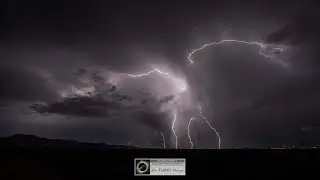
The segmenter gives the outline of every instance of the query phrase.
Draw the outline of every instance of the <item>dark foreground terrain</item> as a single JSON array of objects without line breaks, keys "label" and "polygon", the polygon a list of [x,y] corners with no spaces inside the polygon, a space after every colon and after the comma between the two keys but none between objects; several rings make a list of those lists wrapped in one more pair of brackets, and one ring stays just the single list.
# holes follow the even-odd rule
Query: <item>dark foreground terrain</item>
[{"label": "dark foreground terrain", "polygon": [[106,179],[112,176],[134,176],[134,158],[186,158],[186,170],[187,176],[196,176],[207,175],[212,177],[227,176],[237,176],[241,175],[250,176],[268,176],[266,175],[278,176],[281,174],[291,175],[297,173],[309,174],[319,172],[320,168],[320,151],[317,149],[294,149],[244,150],[168,150],[142,149],[126,146],[114,146],[103,144],[80,143],[75,141],[59,140],[53,140],[27,135],[16,135],[5,138],[0,138],[0,179],[30,179],[34,180],[39,179],[43,180],[70,179]]},{"label": "dark foreground terrain", "polygon": [[81,142],[70,140],[52,139],[40,138],[36,136],[32,135],[24,135],[18,134],[13,136],[5,138],[0,138],[0,148],[24,148],[28,149],[32,148],[51,149],[65,149],[86,148],[90,148],[91,150],[96,149],[104,150],[109,149],[135,149],[137,148],[133,146],[117,145],[109,145],[101,143],[91,143]]}]

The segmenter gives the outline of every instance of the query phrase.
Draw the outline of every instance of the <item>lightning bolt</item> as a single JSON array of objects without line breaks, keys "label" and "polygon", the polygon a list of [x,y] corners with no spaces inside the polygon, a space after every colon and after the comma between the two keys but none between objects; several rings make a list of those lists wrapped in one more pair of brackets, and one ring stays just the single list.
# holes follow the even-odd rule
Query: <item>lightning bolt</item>
[{"label": "lightning bolt", "polygon": [[214,127],[212,127],[210,123],[207,119],[203,114],[202,112],[202,108],[200,105],[198,106],[200,115],[205,121],[210,128],[210,129],[214,131],[218,139],[218,149],[220,149],[221,145],[221,140],[220,135]]},{"label": "lightning bolt", "polygon": [[190,125],[192,121],[196,119],[195,117],[191,117],[188,124],[188,135],[189,141],[191,145],[191,149],[193,149],[193,144],[192,139],[190,133]]},{"label": "lightning bolt", "polygon": [[163,142],[163,148],[166,148],[166,144],[165,139],[163,133],[164,132],[159,133],[161,134]]},{"label": "lightning bolt", "polygon": [[[175,82],[182,84],[181,89],[183,91],[185,91],[187,88],[187,84],[183,81],[180,79],[176,78],[167,72],[164,72],[158,69],[154,69],[148,72],[139,74],[135,74],[121,73],[121,75],[125,75],[130,77],[133,78],[137,78],[145,76],[148,76],[154,73],[159,73],[157,74],[163,75],[170,78],[171,79]],[[175,128],[175,124],[177,119],[177,111],[176,109],[173,113],[173,120],[171,130],[172,128],[172,132],[175,138],[175,147],[177,150],[178,146],[178,138],[174,129]],[[163,134],[161,131],[161,135],[163,139],[164,148],[166,148],[166,146]]]},{"label": "lightning bolt", "polygon": [[[198,52],[199,52],[207,47],[213,46],[214,45],[218,45],[229,42],[238,43],[249,45],[255,45],[260,47],[259,54],[267,58],[272,58],[272,56],[263,53],[264,48],[266,48],[273,44],[265,44],[257,42],[251,42],[239,40],[224,40],[217,42],[213,42],[202,45],[200,48],[194,49],[189,53],[188,58],[189,64],[194,64],[194,61],[192,60],[192,56]],[[202,112],[202,108],[200,105],[198,106],[200,115],[205,121],[210,128],[210,129],[214,131],[217,136],[218,140],[218,149],[220,149],[221,145],[221,140],[220,135],[214,127],[212,127],[210,123],[207,119],[203,114]],[[188,125],[188,136],[190,141],[191,147],[192,149],[193,147],[193,142],[192,142],[190,137],[189,128],[190,124],[193,119],[191,118]],[[277,50],[281,52],[285,50],[284,49],[283,47],[272,47],[272,50]],[[284,65],[287,66],[287,64]]]},{"label": "lightning bolt", "polygon": [[[188,58],[189,64],[193,64],[195,62],[192,60],[192,56],[196,53],[206,48],[207,47],[215,45],[219,45],[227,42],[231,42],[244,44],[249,45],[256,45],[260,47],[259,54],[267,58],[271,58],[268,55],[263,53],[262,50],[268,46],[273,45],[271,44],[265,44],[257,42],[250,42],[239,40],[221,40],[223,41],[209,43],[207,44],[202,45],[200,48],[195,49],[194,48],[190,54],[189,52]],[[271,49],[277,50],[282,52],[285,49],[280,47],[279,48],[275,47]]]},{"label": "lightning bolt", "polygon": [[145,76],[149,76],[150,74],[157,73],[161,75],[163,75],[170,78],[171,79],[176,82],[180,84],[182,84],[181,90],[186,90],[187,86],[187,84],[183,81],[180,79],[176,78],[168,73],[169,72],[164,72],[158,69],[154,69],[146,73],[138,74],[134,75],[136,74],[126,74],[120,73],[123,75],[130,76],[128,77],[136,78]]},{"label": "lightning bolt", "polygon": [[[229,42],[244,44],[249,45],[255,45],[259,47],[260,47],[259,54],[267,58],[273,58],[270,55],[263,53],[264,48],[268,48],[266,47],[273,45],[271,44],[265,44],[257,42],[252,42],[237,40],[223,40],[218,42],[214,42],[202,45],[200,48],[194,49],[193,49],[191,53],[188,54],[188,58],[189,64],[194,64],[194,61],[192,60],[192,56],[199,52],[207,47],[213,46],[214,45],[218,45]],[[168,72],[164,72],[159,69],[154,69],[150,71],[145,73],[139,74],[133,74],[121,73],[121,75],[125,75],[132,78],[137,78],[145,76],[148,76],[154,73],[157,73],[161,75],[169,78],[175,82],[181,85],[181,90],[184,91],[187,89],[187,84],[183,81],[182,80],[175,77],[169,73]],[[199,105],[198,107],[200,116],[204,119],[207,124],[210,128],[210,129],[214,131],[218,139],[218,149],[222,148],[221,147],[221,140],[220,135],[215,128],[211,126],[210,122],[207,119],[203,114],[202,111],[202,107]],[[177,150],[178,146],[178,138],[175,131],[175,124],[177,120],[177,110],[173,111],[173,119],[171,128],[172,130],[172,134],[174,135],[175,139],[175,147]],[[188,136],[191,146],[191,150],[193,147],[193,143],[190,134],[190,125],[195,118],[193,117],[189,120],[188,127]],[[272,47],[271,46],[272,50],[276,50],[281,52],[285,49],[281,46],[278,47]],[[163,141],[164,148],[166,148],[164,137],[162,131],[161,134]]]},{"label": "lightning bolt", "polygon": [[176,120],[177,120],[177,111],[176,109],[173,113],[174,119],[173,117],[172,127],[171,127],[173,134],[175,137],[175,146],[177,150],[178,144],[178,139],[176,133],[174,129]]}]

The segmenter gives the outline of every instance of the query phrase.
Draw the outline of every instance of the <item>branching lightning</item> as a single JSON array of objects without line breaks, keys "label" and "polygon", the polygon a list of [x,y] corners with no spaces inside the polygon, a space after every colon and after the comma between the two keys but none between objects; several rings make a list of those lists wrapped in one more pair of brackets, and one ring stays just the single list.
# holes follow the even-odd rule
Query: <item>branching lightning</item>
[{"label": "branching lightning", "polygon": [[221,140],[220,135],[214,127],[212,127],[210,123],[207,119],[203,114],[202,112],[202,108],[199,104],[199,108],[198,106],[200,115],[202,117],[210,128],[211,129],[214,131],[218,139],[218,149],[220,149],[221,145]]},{"label": "branching lightning", "polygon": [[[257,42],[250,42],[238,40],[221,40],[223,41],[209,43],[207,44],[202,45],[200,48],[194,49],[189,53],[188,58],[189,64],[194,64],[194,60],[193,62],[192,57],[195,53],[199,52],[207,47],[215,45],[218,45],[229,42],[238,43],[249,45],[256,45],[260,47],[259,54],[267,58],[273,58],[270,55],[263,53],[264,48],[266,48],[269,46],[273,46],[270,44],[265,44]],[[202,112],[202,108],[199,104],[199,112],[201,116],[205,121],[210,128],[211,129],[214,131],[217,136],[218,140],[218,149],[220,149],[221,145],[221,140],[220,135],[214,127],[212,127],[210,123],[207,119],[203,114]],[[280,51],[280,52],[284,51],[284,48],[280,46],[278,47],[272,47],[272,50]],[[190,137],[189,128],[192,118],[191,118],[189,122],[188,129],[188,134],[191,146],[192,149],[193,145],[193,144]],[[288,64],[283,64],[286,66],[288,66]]]},{"label": "branching lightning", "polygon": [[[252,42],[237,40],[223,40],[218,42],[214,42],[202,45],[200,48],[194,49],[189,53],[187,59],[188,57],[189,64],[195,64],[194,60],[192,60],[192,56],[204,49],[211,46],[230,42],[235,43],[239,43],[249,45],[255,45],[260,47],[259,54],[267,58],[273,58],[274,56],[264,53],[265,48],[271,47],[272,50],[281,52],[284,51],[284,47],[279,45],[278,44],[276,48],[275,46],[271,44],[265,44],[257,42]],[[158,73],[160,75],[165,76],[171,79],[175,84],[179,85],[179,88],[183,91],[187,90],[187,84],[182,80],[174,76],[167,72],[164,72],[158,69],[154,69],[150,71],[145,73],[137,74],[131,74],[123,73],[120,75],[125,75],[132,78],[137,78],[145,76],[148,76],[154,73]],[[199,104],[198,108],[200,116],[204,119],[209,128],[214,131],[218,139],[218,149],[222,148],[221,147],[221,140],[220,135],[215,128],[214,128],[203,114],[202,112],[202,108]],[[171,128],[173,136],[174,136],[175,140],[175,147],[177,150],[178,146],[178,138],[176,134],[175,128],[175,124],[177,120],[177,113],[178,113],[177,109],[173,111],[173,119]],[[192,139],[190,133],[190,126],[192,122],[192,121],[196,119],[195,117],[191,117],[188,124],[188,135],[189,141],[191,145],[191,149],[193,149],[193,144]],[[163,147],[166,148],[166,145],[164,136],[162,132],[161,131],[161,135],[163,140]],[[282,65],[286,66],[289,64],[284,64],[282,61],[278,63],[282,63]]]},{"label": "branching lightning", "polygon": [[[192,60],[192,56],[196,53],[210,46],[222,44],[227,42],[231,42],[244,44],[249,45],[256,45],[260,47],[259,54],[267,58],[271,58],[268,55],[263,53],[262,50],[267,47],[272,45],[270,44],[265,44],[257,42],[250,42],[238,40],[223,40],[219,42],[214,42],[202,45],[200,48],[195,49],[194,48],[190,54],[189,52],[188,58],[189,64],[193,64],[195,62]],[[281,47],[274,47],[271,49],[276,50],[277,50],[281,52],[285,49]]]},{"label": "branching lightning", "polygon": [[192,121],[196,119],[195,117],[191,117],[188,124],[188,135],[189,141],[191,145],[191,149],[193,149],[193,144],[192,139],[190,133],[190,126]]},{"label": "branching lightning", "polygon": [[122,72],[122,75],[126,75],[130,77],[135,78],[146,76],[148,76],[153,73],[160,73],[158,74],[166,76],[168,77],[173,80],[173,81],[178,83],[182,85],[181,87],[180,87],[182,91],[186,90],[187,86],[187,84],[183,81],[180,79],[176,78],[168,73],[169,72],[164,72],[158,69],[154,69],[146,73],[138,74],[134,75],[136,74],[123,74]]},{"label": "branching lightning", "polygon": [[[185,91],[187,87],[187,84],[183,81],[177,78],[176,78],[168,73],[169,72],[164,72],[158,69],[154,69],[146,73],[138,74],[123,74],[122,72],[122,75],[125,75],[133,78],[137,78],[145,76],[148,76],[152,74],[153,73],[157,73],[161,75],[164,75],[168,77],[174,81],[174,82],[181,84],[183,85],[180,87],[182,91]],[[172,132],[175,138],[175,147],[177,150],[178,146],[178,138],[174,129],[177,118],[177,110],[175,111],[173,111],[173,120],[171,130],[172,128]],[[164,136],[162,132],[161,131],[161,135],[163,139],[163,145],[165,149],[166,147]]]},{"label": "branching lightning", "polygon": [[[168,77],[174,81],[175,82],[181,84],[181,91],[185,91],[187,88],[187,84],[183,81],[180,79],[176,78],[168,73],[169,72],[164,72],[158,69],[154,69],[146,73],[136,74],[131,74],[123,73],[120,75],[125,75],[133,78],[137,78],[145,76],[148,76],[152,74],[153,73],[157,73],[161,75],[164,75]],[[176,110],[174,111],[173,112],[173,120],[171,130],[172,128],[172,134],[174,135],[175,139],[175,147],[177,150],[178,146],[178,138],[174,129],[175,128],[175,124],[177,119],[177,110]],[[163,138],[163,142],[164,148],[166,148],[165,141],[162,131],[161,134]]]}]

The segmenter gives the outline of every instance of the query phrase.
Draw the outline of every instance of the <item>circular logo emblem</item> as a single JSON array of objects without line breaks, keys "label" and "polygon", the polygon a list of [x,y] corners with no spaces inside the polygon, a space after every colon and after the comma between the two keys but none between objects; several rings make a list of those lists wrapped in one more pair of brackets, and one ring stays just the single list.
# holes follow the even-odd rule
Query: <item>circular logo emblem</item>
[{"label": "circular logo emblem", "polygon": [[136,164],[136,167],[137,173],[142,174],[146,173],[148,171],[149,167],[149,163],[145,161],[142,160],[140,161]]}]

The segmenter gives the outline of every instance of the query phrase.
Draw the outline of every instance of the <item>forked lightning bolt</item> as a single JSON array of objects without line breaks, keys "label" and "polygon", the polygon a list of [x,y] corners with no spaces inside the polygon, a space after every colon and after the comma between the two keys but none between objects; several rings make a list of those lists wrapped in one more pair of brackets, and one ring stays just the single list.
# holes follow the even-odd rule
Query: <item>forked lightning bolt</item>
[{"label": "forked lightning bolt", "polygon": [[138,74],[134,75],[136,74],[123,74],[122,72],[122,75],[126,75],[130,77],[135,78],[146,76],[148,76],[153,73],[159,73],[160,75],[164,75],[168,77],[174,81],[182,84],[181,90],[186,90],[187,86],[187,84],[183,81],[180,79],[176,78],[168,73],[169,72],[164,72],[158,69],[154,69],[146,73]]},{"label": "forked lightning bolt", "polygon": [[[260,47],[259,54],[267,58],[272,58],[272,56],[263,53],[264,48],[266,48],[273,45],[269,44],[265,44],[257,42],[252,42],[237,40],[223,40],[219,42],[214,42],[202,45],[200,48],[195,49],[194,48],[190,54],[189,52],[188,58],[189,64],[194,64],[192,57],[195,53],[199,52],[207,47],[214,46],[212,45],[217,45],[229,42],[238,43],[249,45],[255,45]],[[181,90],[184,90],[183,91],[187,89],[187,84],[183,81],[171,75],[167,72],[164,72],[158,69],[154,69],[150,71],[145,73],[139,74],[122,74],[130,77],[135,78],[146,76],[148,76],[154,73],[159,73],[157,74],[163,75],[170,78],[171,79],[175,82],[181,84]],[[210,128],[210,129],[214,131],[218,139],[218,149],[220,149],[221,145],[221,140],[220,135],[214,127],[212,127],[210,123],[204,115],[203,115],[201,106],[198,107],[200,116],[204,119],[207,124]],[[174,127],[175,129],[175,124],[177,120],[177,110],[173,111],[173,118],[172,127],[171,125],[172,132],[175,138],[175,147],[177,150],[178,146],[178,139]],[[193,147],[193,143],[190,134],[190,126],[191,122],[196,118],[192,117],[189,122],[188,125],[188,136],[191,146],[192,149]],[[271,46],[272,50],[276,50],[281,52],[285,50],[284,49],[281,45],[277,47],[272,47]],[[163,141],[164,148],[166,148],[164,137],[162,131],[161,134]]]},{"label": "forked lightning bolt", "polygon": [[203,118],[210,128],[211,129],[216,133],[218,140],[218,149],[220,149],[221,144],[221,140],[220,135],[214,127],[212,127],[210,123],[207,119],[203,114],[202,112],[202,108],[200,105],[198,106],[199,110],[200,116]]},{"label": "forked lightning bolt", "polygon": [[[214,46],[212,45],[217,45],[229,42],[238,43],[249,45],[256,45],[260,47],[259,54],[267,58],[272,58],[270,55],[266,54],[263,53],[263,49],[269,47],[267,46],[271,46],[271,44],[265,44],[257,42],[252,42],[237,40],[221,40],[223,41],[209,43],[207,44],[202,45],[200,48],[194,49],[189,53],[188,58],[189,64],[194,64],[194,60],[193,62],[192,57],[195,53],[199,52],[207,47]],[[215,132],[218,138],[218,147],[220,150],[221,144],[221,140],[220,135],[214,127],[212,127],[210,123],[207,119],[203,114],[202,112],[202,108],[199,104],[199,112],[201,116],[212,130]],[[193,146],[193,144],[190,137],[189,131],[189,127],[192,120],[193,119],[190,119],[188,127],[188,134],[191,146],[192,148]],[[279,46],[280,47],[272,47],[273,50],[276,50],[281,52],[284,51],[284,48]],[[285,64],[286,67],[289,64]]]},{"label": "forked lightning bolt", "polygon": [[188,124],[188,135],[189,141],[191,145],[191,149],[193,149],[193,144],[192,139],[190,133],[190,126],[192,121],[196,119],[195,117],[191,117]]},{"label": "forked lightning bolt", "polygon": [[[182,91],[186,90],[187,86],[187,84],[183,81],[180,79],[176,78],[168,73],[169,72],[164,72],[158,69],[154,69],[150,71],[145,73],[137,74],[133,74],[121,73],[121,75],[125,75],[130,77],[133,78],[137,78],[145,76],[148,76],[152,74],[153,73],[157,73],[161,75],[164,75],[168,77],[174,81],[179,83],[183,85],[180,87]],[[178,146],[178,139],[176,133],[174,129],[177,118],[177,110],[176,110],[174,111],[173,112],[173,120],[171,130],[172,128],[172,132],[175,138],[175,147],[177,150]],[[163,143],[165,149],[166,147],[164,137],[162,132],[161,131],[161,135],[163,138]]]},{"label": "forked lightning bolt", "polygon": [[[192,64],[195,62],[192,60],[192,56],[196,53],[210,46],[222,44],[227,42],[231,42],[244,44],[249,45],[256,45],[260,47],[259,54],[265,57],[269,58],[271,57],[266,54],[262,53],[263,48],[267,48],[265,47],[272,45],[270,44],[265,44],[257,42],[250,42],[238,40],[221,40],[223,41],[209,43],[207,44],[202,45],[200,48],[195,49],[194,48],[190,54],[189,52],[188,59],[189,63]],[[277,50],[281,52],[285,49],[280,47],[278,48],[275,47],[271,49]]]}]

